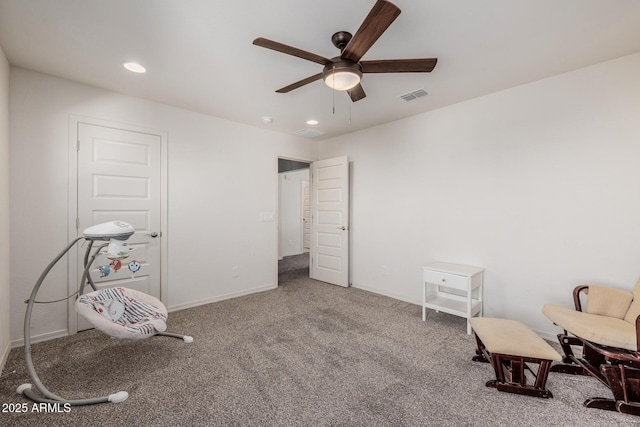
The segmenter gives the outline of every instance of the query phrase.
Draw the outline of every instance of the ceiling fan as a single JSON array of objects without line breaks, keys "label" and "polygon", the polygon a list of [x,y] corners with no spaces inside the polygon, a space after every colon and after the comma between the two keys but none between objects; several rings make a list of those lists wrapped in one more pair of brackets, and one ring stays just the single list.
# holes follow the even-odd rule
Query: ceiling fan
[{"label": "ceiling fan", "polygon": [[363,73],[392,73],[415,72],[432,72],[437,62],[437,58],[382,60],[372,60],[364,61],[360,60],[399,15],[401,11],[397,6],[387,0],[377,0],[375,4],[353,37],[349,32],[341,31],[334,34],[331,39],[334,46],[341,50],[341,55],[330,59],[303,50],[260,37],[254,40],[252,44],[321,64],[324,68],[322,72],[306,78],[277,90],[276,93],[286,93],[318,80],[323,79],[327,86],[335,90],[347,91],[353,102],[363,99],[366,95],[360,83]]}]

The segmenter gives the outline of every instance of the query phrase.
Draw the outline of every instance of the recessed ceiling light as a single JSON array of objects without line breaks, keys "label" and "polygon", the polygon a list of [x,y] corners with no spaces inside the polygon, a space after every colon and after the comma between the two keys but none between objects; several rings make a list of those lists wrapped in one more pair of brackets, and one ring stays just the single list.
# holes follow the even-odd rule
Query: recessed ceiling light
[{"label": "recessed ceiling light", "polygon": [[305,122],[309,125],[317,125],[319,121],[312,119]]},{"label": "recessed ceiling light", "polygon": [[134,62],[124,62],[122,63],[124,67],[124,68],[132,72],[137,73],[144,73],[146,72],[146,68],[139,64]]},{"label": "recessed ceiling light", "polygon": [[264,124],[269,124],[273,123],[273,118],[272,118],[268,116],[264,116],[263,118],[262,116],[262,120]]}]

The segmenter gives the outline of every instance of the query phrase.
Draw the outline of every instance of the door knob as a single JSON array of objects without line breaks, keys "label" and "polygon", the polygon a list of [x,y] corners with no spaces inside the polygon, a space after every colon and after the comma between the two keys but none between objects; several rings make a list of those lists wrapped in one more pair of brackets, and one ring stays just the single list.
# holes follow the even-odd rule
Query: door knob
[{"label": "door knob", "polygon": [[344,226],[341,226],[337,227],[337,228],[344,231],[345,229],[346,231],[346,227]]},{"label": "door knob", "polygon": [[150,232],[152,233],[147,233],[146,236],[151,236],[149,237],[155,238],[162,235],[160,234],[162,233],[154,232]]}]

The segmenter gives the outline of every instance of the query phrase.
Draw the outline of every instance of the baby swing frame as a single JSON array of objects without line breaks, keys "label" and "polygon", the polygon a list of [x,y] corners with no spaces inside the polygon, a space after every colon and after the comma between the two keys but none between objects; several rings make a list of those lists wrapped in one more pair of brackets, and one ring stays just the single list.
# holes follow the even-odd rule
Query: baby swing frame
[{"label": "baby swing frame", "polygon": [[[24,301],[27,305],[24,324],[24,337],[25,359],[28,373],[34,385],[26,383],[19,386],[16,391],[37,403],[63,403],[73,406],[88,405],[100,403],[118,403],[127,399],[129,394],[125,391],[121,391],[104,396],[92,398],[69,400],[52,393],[44,386],[37,373],[32,359],[30,329],[31,316],[34,304],[39,302],[36,297],[46,277],[52,269],[76,243],[83,239],[89,242],[84,256],[84,268],[78,291],[65,299],[82,295],[87,282],[95,292],[97,289],[89,272],[91,266],[100,252],[108,246],[109,242],[101,244],[91,255],[94,241],[107,241],[114,237],[124,240],[128,239],[133,233],[133,228],[127,224],[119,222],[130,227],[132,231],[126,235],[112,236],[103,235],[93,236],[86,232],[90,229],[85,230],[84,235],[75,239],[53,259],[40,276],[35,285],[28,300]],[[192,337],[180,334],[156,331],[155,335],[179,338],[188,343],[192,342]],[[33,387],[39,392],[34,392]]]}]

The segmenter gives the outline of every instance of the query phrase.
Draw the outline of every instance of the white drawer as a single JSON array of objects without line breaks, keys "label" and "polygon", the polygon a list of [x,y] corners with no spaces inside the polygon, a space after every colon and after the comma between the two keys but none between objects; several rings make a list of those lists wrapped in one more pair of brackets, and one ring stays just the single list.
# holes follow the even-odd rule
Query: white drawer
[{"label": "white drawer", "polygon": [[423,278],[424,282],[437,285],[444,286],[449,288],[467,291],[469,288],[469,277],[446,273],[427,269],[423,269]]}]

